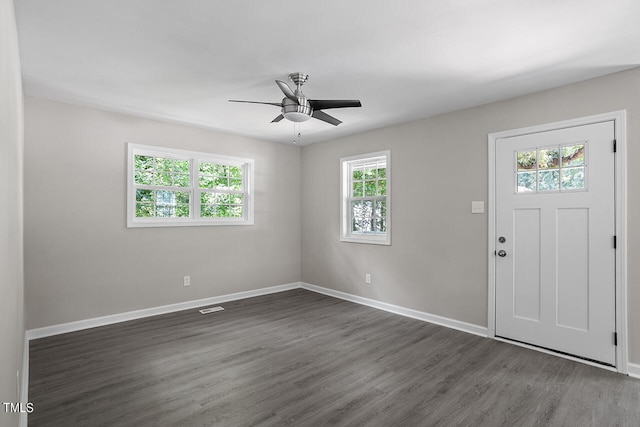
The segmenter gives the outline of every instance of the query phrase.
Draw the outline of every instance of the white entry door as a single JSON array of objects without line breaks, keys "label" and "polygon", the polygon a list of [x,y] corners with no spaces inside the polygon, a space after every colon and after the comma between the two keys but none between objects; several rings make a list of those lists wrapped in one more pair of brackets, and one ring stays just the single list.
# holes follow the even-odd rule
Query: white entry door
[{"label": "white entry door", "polygon": [[496,267],[496,335],[611,365],[616,363],[616,348],[614,343],[615,321],[615,254],[614,121],[598,123],[496,140]]}]

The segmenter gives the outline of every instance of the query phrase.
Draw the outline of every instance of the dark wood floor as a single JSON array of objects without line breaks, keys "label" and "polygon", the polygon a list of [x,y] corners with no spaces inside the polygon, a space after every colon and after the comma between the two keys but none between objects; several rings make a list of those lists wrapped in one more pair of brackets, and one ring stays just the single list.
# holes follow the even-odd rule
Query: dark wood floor
[{"label": "dark wood floor", "polygon": [[202,316],[196,309],[31,341],[29,397],[36,411],[29,415],[29,426],[313,426],[328,425],[361,426],[640,426],[640,381],[612,372],[347,302],[302,289],[226,303],[224,311]]}]

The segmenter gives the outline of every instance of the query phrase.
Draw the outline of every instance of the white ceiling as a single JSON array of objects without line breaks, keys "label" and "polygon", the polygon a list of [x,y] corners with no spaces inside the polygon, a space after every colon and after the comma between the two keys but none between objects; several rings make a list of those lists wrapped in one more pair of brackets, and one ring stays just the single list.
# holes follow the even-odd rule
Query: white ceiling
[{"label": "white ceiling", "polygon": [[291,143],[295,134],[293,122],[270,123],[280,112],[275,106],[228,103],[229,99],[280,102],[283,96],[273,80],[286,80],[290,72],[307,72],[311,77],[302,90],[312,99],[361,99],[363,107],[326,111],[345,122],[337,127],[313,119],[300,125],[302,145],[469,107],[596,77],[640,65],[640,0],[326,0],[322,1],[260,0],[15,0],[25,92],[30,95],[149,117],[173,120],[277,142]]}]

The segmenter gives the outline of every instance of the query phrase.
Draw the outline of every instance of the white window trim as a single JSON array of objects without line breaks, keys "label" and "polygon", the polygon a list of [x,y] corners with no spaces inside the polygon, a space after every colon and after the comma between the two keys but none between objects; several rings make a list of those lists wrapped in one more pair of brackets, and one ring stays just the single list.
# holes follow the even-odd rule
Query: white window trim
[{"label": "white window trim", "polygon": [[[235,157],[163,147],[127,143],[127,228],[147,227],[198,226],[231,225],[254,225],[254,218],[253,188],[254,176],[254,159]],[[191,179],[192,185],[189,189],[190,194],[190,218],[139,218],[135,216],[136,208],[136,193],[134,181],[134,171],[135,165],[134,158],[136,154],[159,157],[168,156],[175,159],[191,160]],[[245,190],[243,201],[243,210],[244,216],[240,218],[201,218],[195,215],[200,209],[200,198],[195,192],[199,189],[195,186],[198,181],[198,169],[196,165],[199,161],[216,162],[222,162],[229,165],[244,166],[244,175]]]},{"label": "white window trim", "polygon": [[[391,202],[391,155],[390,150],[382,151],[340,158],[340,184],[341,210],[340,214],[341,220],[340,241],[345,242],[384,245],[391,245],[391,213],[392,209]],[[386,199],[387,203],[386,234],[359,234],[351,232],[351,214],[348,201],[350,194],[350,189],[349,168],[352,163],[360,163],[366,160],[380,159],[384,158],[386,162],[386,176],[387,183],[386,187],[387,191]]]}]

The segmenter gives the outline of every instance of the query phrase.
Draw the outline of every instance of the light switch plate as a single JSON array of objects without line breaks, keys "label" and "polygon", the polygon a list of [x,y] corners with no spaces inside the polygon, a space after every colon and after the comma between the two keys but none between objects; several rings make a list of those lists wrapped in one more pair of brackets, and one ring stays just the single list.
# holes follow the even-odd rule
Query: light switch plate
[{"label": "light switch plate", "polygon": [[477,214],[485,213],[484,205],[484,201],[472,201],[472,205],[471,210],[472,213]]}]

